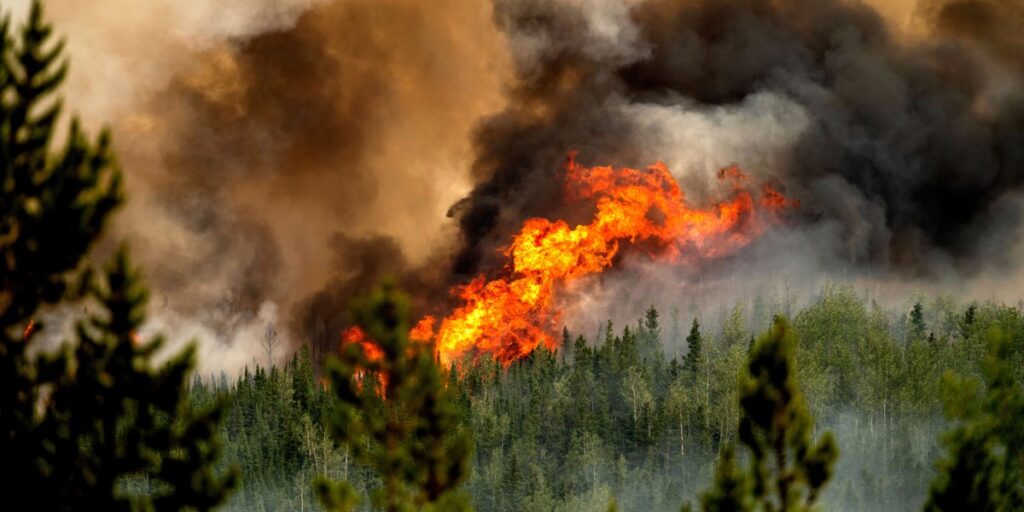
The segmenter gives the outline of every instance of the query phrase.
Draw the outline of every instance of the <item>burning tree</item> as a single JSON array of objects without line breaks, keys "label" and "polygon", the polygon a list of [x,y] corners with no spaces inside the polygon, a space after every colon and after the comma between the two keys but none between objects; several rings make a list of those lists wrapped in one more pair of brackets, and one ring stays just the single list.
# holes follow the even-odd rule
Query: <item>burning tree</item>
[{"label": "burning tree", "polygon": [[[119,251],[101,279],[95,281],[83,258],[122,197],[121,178],[106,131],[91,143],[73,120],[62,149],[51,154],[51,143],[62,104],[52,96],[65,77],[68,64],[61,59],[62,43],[54,43],[39,2],[34,2],[25,26],[12,38],[9,17],[0,22],[0,287],[0,477],[6,488],[0,495],[0,510],[22,509],[27,502],[41,510],[179,509],[189,507],[206,511],[224,500],[234,475],[216,476],[212,469],[218,450],[214,435],[222,408],[199,411],[189,409],[184,391],[193,358],[192,348],[181,353],[157,370],[152,359],[162,339],[142,340],[138,335],[147,295],[123,250]],[[96,302],[98,312],[76,324],[76,343],[47,354],[32,345],[46,325],[35,319],[40,309],[66,300]]]},{"label": "burning tree", "polygon": [[[602,273],[614,265],[618,256],[628,248],[647,252],[652,258],[675,263],[687,263],[729,255],[756,239],[786,211],[799,206],[766,183],[753,193],[748,176],[735,165],[720,171],[717,178],[732,189],[730,197],[707,208],[697,208],[688,203],[686,195],[665,164],[658,162],[642,170],[607,166],[586,167],[577,163],[573,152],[565,165],[565,194],[570,201],[592,203],[595,211],[590,223],[572,226],[566,221],[541,218],[527,219],[505,251],[510,272],[491,280],[482,275],[453,291],[462,304],[439,322],[435,336],[432,316],[424,319],[431,325],[430,334],[436,341],[441,362],[447,364],[473,352],[487,353],[506,364],[524,357],[540,346],[556,351],[558,328],[561,324],[561,312],[557,305],[557,293],[568,282]],[[659,329],[655,310],[645,322],[656,340]]]},{"label": "burning tree", "polygon": [[[445,386],[445,376],[439,367],[432,344],[410,341],[407,298],[385,285],[353,310],[360,329],[350,331],[339,358],[329,361],[328,373],[338,408],[332,422],[334,436],[347,445],[356,460],[376,470],[384,484],[370,494],[374,505],[389,511],[425,510],[452,511],[469,509],[465,496],[454,489],[468,474],[468,460],[471,444],[469,434],[459,422],[457,408]],[[322,503],[330,510],[354,510],[357,503],[355,492],[349,483],[321,480],[316,484]]]}]

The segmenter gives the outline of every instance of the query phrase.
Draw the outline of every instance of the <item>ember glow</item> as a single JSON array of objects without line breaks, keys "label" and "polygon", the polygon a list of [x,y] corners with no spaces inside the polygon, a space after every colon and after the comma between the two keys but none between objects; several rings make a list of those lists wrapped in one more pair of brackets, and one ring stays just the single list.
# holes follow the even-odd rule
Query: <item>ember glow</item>
[{"label": "ember glow", "polygon": [[554,350],[563,315],[557,304],[558,294],[568,282],[609,270],[618,255],[627,249],[644,251],[657,260],[690,265],[700,260],[725,256],[748,244],[777,219],[780,212],[798,206],[768,184],[762,185],[757,198],[748,189],[748,177],[736,166],[722,170],[717,177],[732,186],[731,198],[704,209],[690,207],[681,188],[663,163],[655,163],[642,170],[601,166],[587,168],[576,163],[572,154],[565,167],[565,190],[568,200],[592,202],[596,210],[590,223],[570,227],[564,220],[528,219],[505,251],[509,262],[504,276],[488,280],[483,275],[452,291],[463,303],[440,322],[436,332],[426,326],[434,323],[433,317],[416,327],[416,338],[434,337],[441,362],[447,366],[467,354],[490,354],[506,365],[543,345]]}]

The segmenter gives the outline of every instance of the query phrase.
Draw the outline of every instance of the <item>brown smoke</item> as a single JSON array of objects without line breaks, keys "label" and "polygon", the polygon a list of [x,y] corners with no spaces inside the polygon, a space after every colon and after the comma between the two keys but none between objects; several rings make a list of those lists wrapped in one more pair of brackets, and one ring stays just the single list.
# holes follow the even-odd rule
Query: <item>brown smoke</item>
[{"label": "brown smoke", "polygon": [[450,0],[436,3],[417,0],[54,0],[46,4],[69,44],[72,68],[66,100],[92,126],[109,121],[128,177],[129,203],[117,219],[115,238],[128,238],[154,289],[153,307],[164,329],[214,338],[206,354],[230,370],[252,358],[254,322],[275,321],[290,325],[293,344],[313,337],[329,343],[337,336],[348,298],[386,273],[401,278],[425,307],[444,299],[444,286],[497,266],[496,250],[529,215],[562,215],[552,174],[570,148],[586,163],[640,165],[664,159],[698,199],[708,173],[734,162],[786,184],[805,205],[805,225],[822,260],[842,260],[910,273],[970,272],[988,252],[1007,255],[1018,228],[1016,202],[1008,199],[1021,182],[1022,70],[1021,1],[988,0],[685,0]]},{"label": "brown smoke", "polygon": [[[230,340],[239,326],[254,320],[262,302],[274,302],[289,322],[294,307],[317,289],[350,275],[371,244],[400,255],[399,260],[381,260],[381,271],[401,272],[382,263],[387,261],[420,264],[446,243],[445,211],[470,185],[466,171],[472,158],[469,135],[476,119],[501,107],[500,85],[508,67],[501,35],[493,29],[488,4],[474,0],[453,0],[440,7],[416,0],[275,1],[210,3],[202,1],[66,1],[48,3],[52,17],[69,40],[72,72],[68,93],[69,104],[93,126],[112,122],[116,144],[128,174],[129,204],[117,218],[115,238],[128,237],[154,291],[154,313],[201,323],[223,341]],[[333,315],[344,315],[344,300],[325,305]],[[366,243],[340,243],[365,236]]]}]

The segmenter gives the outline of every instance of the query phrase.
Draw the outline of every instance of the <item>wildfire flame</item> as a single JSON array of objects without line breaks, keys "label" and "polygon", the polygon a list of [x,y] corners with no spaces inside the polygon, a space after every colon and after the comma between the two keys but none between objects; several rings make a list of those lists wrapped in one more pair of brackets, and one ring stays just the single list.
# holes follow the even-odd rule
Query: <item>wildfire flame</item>
[{"label": "wildfire flame", "polygon": [[[367,360],[373,362],[381,360],[384,356],[384,352],[375,342],[371,340],[363,330],[356,326],[352,326],[345,330],[342,334],[340,347],[343,349],[348,345],[355,344],[360,345]],[[380,385],[379,389],[383,395],[386,389],[388,380],[388,376],[382,373],[376,376]],[[360,369],[356,371],[355,378],[360,381],[364,378],[365,371]]]},{"label": "wildfire flame", "polygon": [[[679,185],[663,162],[655,163],[642,170],[606,166],[582,167],[571,153],[565,167],[565,193],[570,200],[592,202],[596,210],[590,223],[570,227],[565,221],[534,218],[527,220],[504,253],[510,262],[503,276],[488,280],[483,275],[452,291],[463,303],[438,324],[434,316],[425,316],[410,332],[410,339],[423,342],[434,340],[440,361],[447,367],[467,354],[489,353],[505,365],[525,356],[542,345],[554,351],[562,312],[557,306],[558,292],[569,282],[609,269],[624,247],[642,248],[653,258],[670,262],[691,262],[728,255],[751,242],[780,217],[779,212],[799,206],[767,183],[762,185],[757,199],[749,190],[748,177],[736,165],[719,171],[717,178],[732,185],[731,198],[704,209],[689,206]],[[346,343],[361,343],[369,358],[382,352],[355,326],[343,338]]]},{"label": "wildfire flame", "polygon": [[35,319],[30,319],[23,331],[23,339],[26,340],[30,337],[33,332],[35,328]]},{"label": "wildfire flame", "polygon": [[382,349],[371,340],[369,338],[363,330],[358,327],[354,326],[345,330],[342,335],[342,347],[352,344],[357,344],[361,346],[367,359],[371,361],[376,361],[381,359],[384,355]]},{"label": "wildfire flame", "polygon": [[798,206],[768,184],[763,184],[757,201],[745,186],[747,176],[736,166],[721,170],[718,178],[733,185],[732,197],[707,209],[693,208],[687,205],[683,191],[663,163],[655,163],[642,170],[604,166],[582,167],[571,153],[566,166],[566,192],[569,199],[594,201],[596,210],[590,223],[571,227],[564,220],[528,219],[505,252],[511,263],[506,276],[488,280],[481,276],[454,291],[463,303],[441,322],[434,337],[440,359],[446,366],[470,352],[489,353],[505,364],[525,356],[541,345],[554,349],[562,315],[555,302],[559,288],[568,282],[609,269],[624,246],[643,244],[652,257],[675,262],[719,257],[732,253],[761,234],[780,211]]}]

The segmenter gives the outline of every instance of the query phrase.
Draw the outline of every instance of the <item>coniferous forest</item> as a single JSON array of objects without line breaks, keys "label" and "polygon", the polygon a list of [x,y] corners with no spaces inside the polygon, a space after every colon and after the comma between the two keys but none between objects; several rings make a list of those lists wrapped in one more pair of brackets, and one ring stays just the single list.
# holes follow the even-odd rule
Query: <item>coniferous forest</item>
[{"label": "coniferous forest", "polygon": [[[716,467],[730,451],[742,471],[750,460],[741,432],[748,413],[739,400],[745,388],[736,377],[746,370],[759,343],[771,338],[769,316],[754,320],[742,305],[706,320],[661,314],[654,306],[632,326],[603,325],[599,338],[567,332],[557,352],[539,351],[507,368],[486,360],[445,376],[460,422],[472,432],[474,443],[464,490],[476,510],[603,510],[613,498],[621,510],[677,510],[685,501],[705,510],[748,510],[707,505],[698,498],[716,483]],[[786,325],[795,390],[809,418],[808,435],[813,441],[831,434],[837,454],[831,477],[821,489],[819,502],[823,510],[914,510],[956,510],[989,499],[1007,499],[993,510],[1010,510],[1020,490],[1020,453],[1014,454],[1012,436],[1021,434],[1021,369],[1024,364],[1024,318],[1019,307],[990,303],[960,305],[948,298],[922,299],[906,311],[886,310],[844,285],[829,285],[808,305],[795,311]],[[306,349],[281,368],[250,367],[239,379],[197,377],[190,396],[199,405],[226,399],[232,404],[222,427],[225,466],[238,466],[243,484],[228,503],[228,509],[300,509],[316,502],[310,483],[320,474],[347,481],[361,493],[379,484],[376,473],[333,444],[328,425],[336,407],[329,393],[319,386]],[[987,489],[964,477],[985,471],[991,467],[989,485],[1006,484],[1005,490]]]},{"label": "coniferous forest", "polygon": [[[426,277],[411,279],[396,270],[357,276],[360,285],[327,307],[340,321],[326,339],[298,329],[284,341],[272,322],[260,326],[260,348],[239,367],[208,371],[199,339],[179,347],[149,327],[151,318],[168,314],[147,288],[145,267],[134,262],[132,241],[111,225],[131,198],[110,129],[93,130],[65,111],[61,95],[72,62],[41,1],[31,1],[16,22],[8,12],[0,23],[0,482],[0,510],[481,511],[1024,511],[1024,304],[976,299],[977,292],[881,294],[857,280],[831,279],[800,295],[772,278],[759,284],[759,293],[712,302],[684,289],[669,301],[653,295],[641,317],[625,323],[606,320],[576,332],[559,309],[581,291],[569,282],[628,267],[622,252],[653,253],[658,264],[697,266],[739,255],[775,226],[789,226],[800,203],[772,180],[757,185],[734,164],[717,174],[731,194],[711,209],[691,208],[664,163],[638,169],[583,166],[572,151],[563,167],[572,197],[594,200],[577,226],[531,214],[510,243],[492,252],[510,261],[452,288],[454,299],[435,298]],[[524,67],[514,96],[544,103],[587,80],[602,84],[613,76],[587,70],[610,57],[589,53],[537,65],[567,66],[551,84],[538,77],[550,71]],[[495,2],[499,26],[561,27],[570,4],[533,16],[534,7],[513,0]],[[515,131],[559,116],[541,103],[516,112]],[[621,89],[657,82],[631,61]],[[424,312],[425,295],[437,304],[459,300],[440,321]],[[788,27],[759,1],[734,3]],[[664,27],[627,8],[655,41]],[[399,263],[367,249],[361,259],[398,267]],[[996,160],[1009,166],[1020,159],[1010,143]],[[682,87],[704,102],[724,102],[731,93],[715,96]],[[1008,130],[1004,144],[1021,134],[993,121],[991,131]],[[481,131],[480,146],[488,135],[508,127],[498,122]],[[624,300],[608,317],[637,309]],[[655,12],[691,20],[682,8]],[[1015,55],[1012,44],[991,52]],[[498,168],[499,182],[517,180]],[[926,75],[924,64],[907,76]],[[949,191],[923,187],[938,197]]]}]

